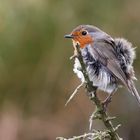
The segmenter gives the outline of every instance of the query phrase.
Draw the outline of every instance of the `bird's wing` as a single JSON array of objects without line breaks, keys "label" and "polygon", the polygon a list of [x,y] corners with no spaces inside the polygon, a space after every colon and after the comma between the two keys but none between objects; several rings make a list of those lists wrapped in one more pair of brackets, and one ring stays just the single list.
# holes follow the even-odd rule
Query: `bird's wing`
[{"label": "bird's wing", "polygon": [[94,52],[92,52],[103,65],[105,65],[108,70],[123,83],[128,89],[129,91],[129,88],[127,82],[127,78],[120,65],[116,55],[117,55],[115,51],[115,48],[113,40],[97,40],[99,41],[95,41],[92,45],[92,51]]},{"label": "bird's wing", "polygon": [[118,58],[117,60],[117,55],[115,51],[115,45],[113,41],[112,39],[112,41],[107,39],[108,40],[103,40],[95,41],[92,45],[92,54],[98,58],[95,59],[97,59],[104,65],[105,65],[108,70],[124,84],[129,91],[130,92],[135,96],[139,104],[140,104],[140,95],[139,95],[137,90],[136,89],[132,80],[133,79],[128,79],[125,74],[121,67]]}]

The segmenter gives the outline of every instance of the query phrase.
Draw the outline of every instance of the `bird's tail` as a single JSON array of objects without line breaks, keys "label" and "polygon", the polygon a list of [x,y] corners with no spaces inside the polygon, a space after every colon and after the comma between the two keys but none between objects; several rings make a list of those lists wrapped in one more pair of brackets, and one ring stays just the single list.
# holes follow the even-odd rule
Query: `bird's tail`
[{"label": "bird's tail", "polygon": [[126,64],[131,65],[132,65],[133,61],[134,60],[136,56],[135,52],[135,48],[131,46],[133,45],[125,39],[123,38],[115,38],[114,40],[115,42],[117,54],[120,54],[119,57],[123,58],[121,59],[125,58],[125,60]]},{"label": "bird's tail", "polygon": [[132,44],[125,39],[121,38],[115,38],[114,41],[115,41],[117,54],[119,54],[118,58],[121,58],[119,59],[124,61],[120,61],[120,64],[123,70],[124,66],[124,65],[128,67],[125,67],[126,73],[129,75],[127,75],[129,79],[128,81],[127,79],[126,86],[130,92],[131,92],[133,96],[135,96],[139,104],[140,107],[140,96],[136,88],[135,87],[133,80],[137,80],[136,79],[132,65],[133,64],[133,60],[134,60],[136,56],[135,53],[135,48],[132,47]]},{"label": "bird's tail", "polygon": [[128,87],[133,96],[135,96],[139,104],[140,107],[140,96],[136,88],[135,87],[135,86],[132,80],[129,80],[128,83]]}]

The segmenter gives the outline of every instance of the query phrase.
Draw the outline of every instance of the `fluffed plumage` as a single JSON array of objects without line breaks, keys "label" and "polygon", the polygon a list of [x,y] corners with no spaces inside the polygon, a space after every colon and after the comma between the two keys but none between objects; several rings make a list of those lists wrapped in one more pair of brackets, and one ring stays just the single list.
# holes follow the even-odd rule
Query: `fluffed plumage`
[{"label": "fluffed plumage", "polygon": [[[136,80],[135,76],[132,64],[133,64],[133,60],[135,59],[135,49],[133,48],[131,43],[126,40],[122,38],[115,38],[113,39],[112,37],[101,30],[94,26],[88,25],[80,25],[72,31],[71,35],[71,39],[72,37],[74,43],[79,43],[81,46],[82,44],[81,51],[86,68],[89,75],[90,80],[93,82],[93,85],[98,87],[98,89],[102,90],[111,94],[112,93],[120,86],[118,85],[124,85],[128,90],[130,92],[136,97],[138,102],[140,103],[140,97],[137,90],[136,89],[133,80]],[[74,67],[74,71],[82,81],[84,81],[84,77],[81,71],[79,70],[81,66],[77,58],[76,57]],[[83,31],[87,32],[88,33],[83,33]]]}]

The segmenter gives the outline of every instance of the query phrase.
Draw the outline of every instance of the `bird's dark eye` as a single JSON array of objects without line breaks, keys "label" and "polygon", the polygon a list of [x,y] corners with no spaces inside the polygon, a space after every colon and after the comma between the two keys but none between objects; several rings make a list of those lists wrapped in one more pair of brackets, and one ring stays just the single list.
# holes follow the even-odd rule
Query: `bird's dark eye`
[{"label": "bird's dark eye", "polygon": [[84,35],[84,37],[87,33],[87,31],[82,31],[82,35]]}]

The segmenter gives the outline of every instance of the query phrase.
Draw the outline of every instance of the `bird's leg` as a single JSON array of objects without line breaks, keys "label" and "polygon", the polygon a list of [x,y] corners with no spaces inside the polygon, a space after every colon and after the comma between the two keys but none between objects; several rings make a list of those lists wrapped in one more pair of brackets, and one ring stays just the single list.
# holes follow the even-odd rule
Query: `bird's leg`
[{"label": "bird's leg", "polygon": [[116,89],[111,93],[109,95],[102,103],[104,110],[106,110],[109,104],[110,102],[111,104],[112,98],[117,89]]}]

